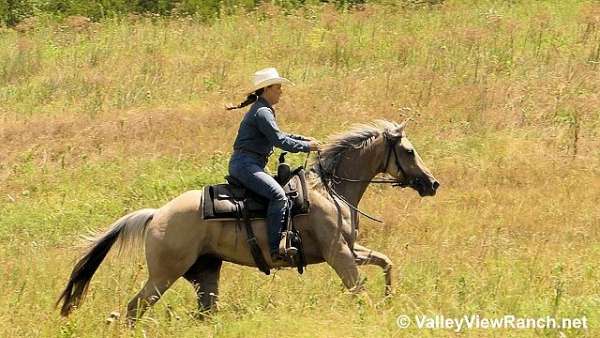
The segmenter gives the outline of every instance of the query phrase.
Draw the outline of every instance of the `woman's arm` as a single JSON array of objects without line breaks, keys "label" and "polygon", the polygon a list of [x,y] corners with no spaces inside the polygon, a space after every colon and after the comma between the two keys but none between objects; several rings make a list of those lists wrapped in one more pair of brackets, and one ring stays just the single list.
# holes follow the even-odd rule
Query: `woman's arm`
[{"label": "woman's arm", "polygon": [[[275,146],[286,151],[293,152],[309,152],[310,148],[310,144],[307,140],[297,139],[286,133],[281,132],[278,127],[271,109],[267,107],[262,107],[257,110],[256,116],[256,120],[258,128]],[[298,134],[293,136],[299,136]]]},{"label": "woman's arm", "polygon": [[289,133],[285,133],[287,137],[289,137],[296,140],[306,141],[310,141],[310,139],[304,136],[300,135],[293,134]]}]

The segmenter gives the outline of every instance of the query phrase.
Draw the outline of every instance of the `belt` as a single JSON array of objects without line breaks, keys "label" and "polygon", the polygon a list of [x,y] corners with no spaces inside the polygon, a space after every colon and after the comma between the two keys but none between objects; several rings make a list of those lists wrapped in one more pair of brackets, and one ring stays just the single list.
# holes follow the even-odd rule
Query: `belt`
[{"label": "belt", "polygon": [[268,159],[269,155],[265,154],[263,154],[253,151],[245,149],[234,149],[234,153],[248,154],[259,158],[260,159],[266,161],[264,162],[268,161]]}]

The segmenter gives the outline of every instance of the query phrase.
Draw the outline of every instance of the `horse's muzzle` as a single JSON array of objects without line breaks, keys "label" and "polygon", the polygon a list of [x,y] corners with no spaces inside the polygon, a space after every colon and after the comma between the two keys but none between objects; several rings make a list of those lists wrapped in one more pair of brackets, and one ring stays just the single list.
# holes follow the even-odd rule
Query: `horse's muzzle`
[{"label": "horse's muzzle", "polygon": [[417,183],[418,183],[416,187],[415,187],[421,197],[429,196],[433,196],[435,195],[438,188],[439,188],[440,184],[437,180],[428,178],[426,179],[419,179]]}]

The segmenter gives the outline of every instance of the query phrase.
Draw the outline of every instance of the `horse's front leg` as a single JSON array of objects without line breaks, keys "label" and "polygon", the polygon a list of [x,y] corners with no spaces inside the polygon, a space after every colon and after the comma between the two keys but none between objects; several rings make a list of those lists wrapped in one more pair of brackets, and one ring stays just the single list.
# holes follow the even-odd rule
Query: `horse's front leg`
[{"label": "horse's front leg", "polygon": [[392,269],[393,265],[391,259],[384,254],[370,249],[355,243],[354,246],[354,251],[356,255],[356,263],[359,265],[375,265],[380,267],[383,269],[385,278],[385,296],[389,296],[392,291]]},{"label": "horse's front leg", "polygon": [[362,290],[362,284],[359,277],[358,267],[353,254],[348,245],[342,236],[338,234],[338,236],[326,238],[319,238],[319,241],[323,257],[328,264],[333,268],[341,279],[346,288],[355,293]]}]

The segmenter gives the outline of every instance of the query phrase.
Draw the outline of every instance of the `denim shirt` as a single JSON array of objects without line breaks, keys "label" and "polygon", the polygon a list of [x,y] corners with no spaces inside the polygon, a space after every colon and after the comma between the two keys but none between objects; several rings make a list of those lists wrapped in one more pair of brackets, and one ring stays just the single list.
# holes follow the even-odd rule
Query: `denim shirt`
[{"label": "denim shirt", "polygon": [[273,151],[273,147],[277,147],[286,151],[293,152],[309,152],[309,144],[308,139],[302,136],[285,133],[279,130],[275,118],[275,112],[269,103],[260,96],[245,115],[240,125],[238,133],[233,146],[234,150],[234,155],[242,153],[248,153],[253,154],[263,159],[265,163],[267,158]]}]

